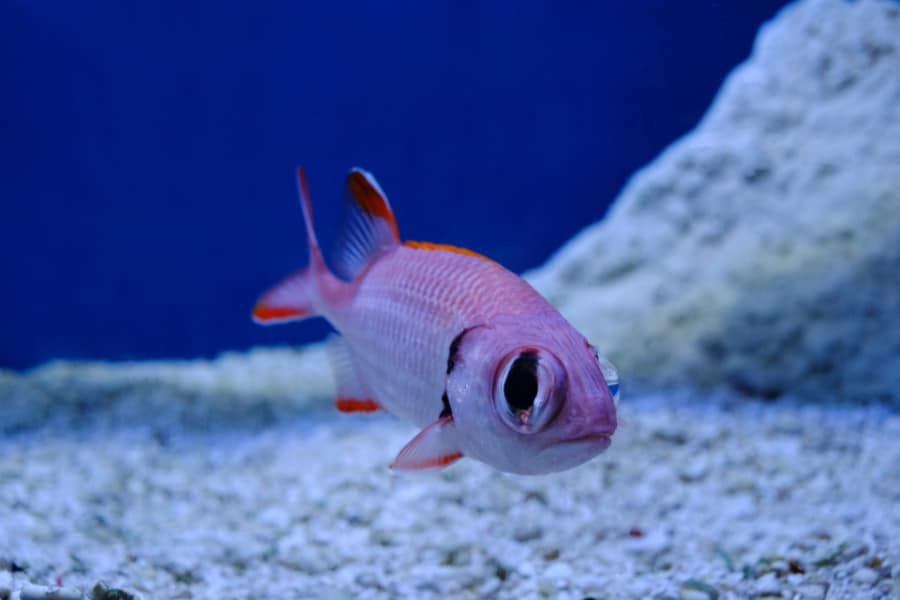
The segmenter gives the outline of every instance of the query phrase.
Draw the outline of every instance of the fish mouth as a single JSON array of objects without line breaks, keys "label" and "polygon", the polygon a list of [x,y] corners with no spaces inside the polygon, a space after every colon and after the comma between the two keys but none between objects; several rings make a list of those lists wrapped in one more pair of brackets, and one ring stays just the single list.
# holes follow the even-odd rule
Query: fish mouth
[{"label": "fish mouth", "polygon": [[569,440],[575,442],[585,441],[610,440],[613,434],[604,432],[602,433],[594,433],[586,434]]},{"label": "fish mouth", "polygon": [[595,433],[591,434],[588,434],[564,441],[565,444],[577,444],[584,443],[604,445],[604,449],[611,444],[611,434],[601,433]]},{"label": "fish mouth", "polygon": [[545,448],[538,454],[541,467],[538,472],[551,472],[560,471],[575,467],[588,461],[606,450],[611,444],[611,435],[604,433],[591,433],[559,441]]},{"label": "fish mouth", "polygon": [[550,450],[554,448],[560,448],[576,446],[589,446],[597,452],[601,452],[605,450],[610,446],[612,441],[610,433],[591,433],[560,441],[544,449],[544,451]]},{"label": "fish mouth", "polygon": [[[584,427],[581,434],[562,441],[564,443],[604,443],[608,446],[611,442],[611,438],[617,429],[617,424],[614,419],[608,423],[595,423],[588,427]],[[576,434],[581,432],[572,432]]]}]

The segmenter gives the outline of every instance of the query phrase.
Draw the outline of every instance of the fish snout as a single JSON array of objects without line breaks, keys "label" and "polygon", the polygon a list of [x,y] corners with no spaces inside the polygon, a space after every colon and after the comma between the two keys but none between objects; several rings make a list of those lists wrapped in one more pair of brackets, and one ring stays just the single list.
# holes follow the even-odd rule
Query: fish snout
[{"label": "fish snout", "polygon": [[617,413],[615,404],[611,401],[609,396],[604,395],[592,399],[589,404],[590,408],[589,418],[584,422],[585,437],[611,437],[617,429]]}]

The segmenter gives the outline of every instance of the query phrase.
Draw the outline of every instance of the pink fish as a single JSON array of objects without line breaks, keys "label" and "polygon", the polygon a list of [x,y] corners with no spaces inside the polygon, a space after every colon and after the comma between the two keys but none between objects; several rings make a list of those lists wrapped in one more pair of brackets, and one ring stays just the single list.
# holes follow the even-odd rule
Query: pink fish
[{"label": "pink fish", "polygon": [[331,345],[338,385],[337,409],[346,412],[368,412],[383,409],[423,428],[399,453],[390,468],[404,470],[443,468],[466,455],[506,472],[538,474],[568,469],[584,462],[606,449],[616,428],[617,375],[610,365],[599,358],[590,343],[523,279],[482,255],[455,246],[400,240],[396,219],[381,188],[369,173],[354,168],[347,177],[350,212],[334,262],[335,274],[327,268],[314,233],[311,204],[304,172],[299,167],[297,175],[310,253],[310,265],[291,275],[261,296],[252,313],[256,323],[271,324],[323,316],[342,334]]}]

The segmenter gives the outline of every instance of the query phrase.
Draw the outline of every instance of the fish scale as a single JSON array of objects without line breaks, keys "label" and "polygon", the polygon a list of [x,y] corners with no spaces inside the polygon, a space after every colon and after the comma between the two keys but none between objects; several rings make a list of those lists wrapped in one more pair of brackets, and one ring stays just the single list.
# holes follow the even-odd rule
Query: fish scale
[{"label": "fish scale", "polygon": [[447,360],[451,342],[461,330],[478,320],[478,298],[484,294],[478,280],[488,277],[487,272],[498,268],[464,255],[428,256],[430,252],[399,247],[388,256],[382,257],[364,277],[354,298],[334,316],[333,324],[346,338],[362,379],[386,409],[421,426],[431,423],[441,411]]},{"label": "fish scale", "polygon": [[400,246],[378,259],[360,281],[357,293],[346,306],[333,314],[332,322],[339,332],[344,333],[364,383],[387,410],[420,426],[430,424],[441,411],[449,350],[452,340],[466,328],[492,320],[501,315],[530,314],[550,308],[545,300],[520,278],[495,263],[447,251],[421,250]]}]

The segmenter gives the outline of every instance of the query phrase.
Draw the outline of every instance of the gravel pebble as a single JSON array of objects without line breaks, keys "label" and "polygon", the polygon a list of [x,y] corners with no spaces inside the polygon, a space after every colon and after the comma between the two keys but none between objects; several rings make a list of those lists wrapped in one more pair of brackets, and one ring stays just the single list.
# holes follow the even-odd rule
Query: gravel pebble
[{"label": "gravel pebble", "polygon": [[827,589],[826,585],[812,584],[805,584],[796,587],[795,592],[800,595],[803,600],[821,600],[826,597]]},{"label": "gravel pebble", "polygon": [[684,467],[679,470],[679,475],[684,482],[693,482],[702,480],[708,473],[710,469],[709,460],[706,456],[692,458]]},{"label": "gravel pebble", "polygon": [[572,568],[564,562],[554,562],[544,570],[543,577],[552,581],[561,582],[567,582],[572,576]]},{"label": "gravel pebble", "polygon": [[690,580],[682,584],[679,594],[680,600],[717,600],[719,596],[718,591],[712,586],[705,582],[697,580]]},{"label": "gravel pebble", "polygon": [[868,585],[872,585],[878,581],[879,577],[879,573],[873,569],[867,568],[861,568],[854,572],[853,577],[855,581]]},{"label": "gravel pebble", "polygon": [[66,587],[51,587],[26,583],[19,592],[21,600],[82,600],[83,596],[82,592],[78,589]]},{"label": "gravel pebble", "polygon": [[13,583],[12,575],[7,571],[0,571],[0,600],[8,600],[8,599],[12,593]]},{"label": "gravel pebble", "polygon": [[779,595],[783,587],[781,583],[778,579],[775,573],[770,572],[762,576],[756,581],[755,588],[757,595]]}]

